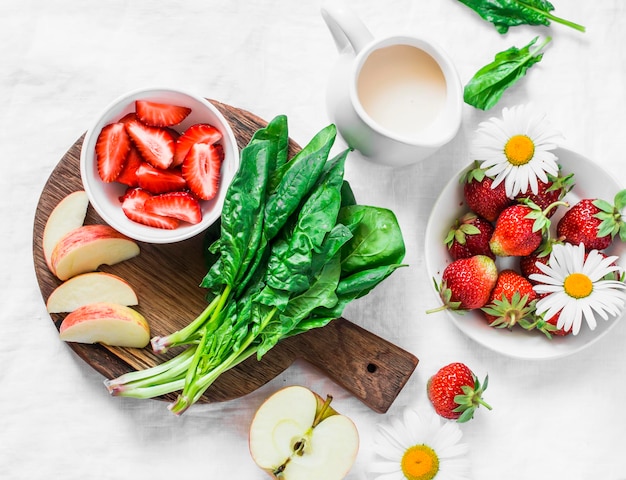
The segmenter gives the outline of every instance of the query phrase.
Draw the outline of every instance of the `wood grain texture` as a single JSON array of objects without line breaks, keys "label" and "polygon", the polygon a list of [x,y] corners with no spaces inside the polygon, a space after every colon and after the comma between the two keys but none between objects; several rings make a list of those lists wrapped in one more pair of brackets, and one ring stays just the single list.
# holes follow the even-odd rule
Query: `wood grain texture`
[{"label": "wood grain texture", "polygon": [[[377,412],[386,412],[417,366],[419,360],[412,354],[344,319],[337,319],[328,325],[282,341],[259,361],[251,358],[222,375],[205,393],[200,402],[219,402],[240,397],[262,386],[286,369],[297,359],[306,360]],[[113,266],[101,265],[100,270],[115,273],[129,282],[138,294],[140,304],[135,308],[148,319],[153,335],[165,335],[183,327],[205,308],[205,291],[198,286],[206,271],[202,252],[204,235],[200,235],[185,241],[168,245],[140,243],[140,256]],[[42,251],[42,236],[45,224],[53,208],[69,193],[83,188],[79,171],[79,160],[84,134],[68,150],[50,176],[41,194],[35,215],[33,233],[33,255],[36,275],[44,302],[61,282],[48,270]],[[137,349],[68,343],[69,347],[82,359],[105,377],[111,379],[129,371],[153,366],[178,353],[177,348],[164,355],[155,355],[149,348]],[[246,145],[255,131],[267,123],[250,112],[211,100],[229,121],[241,148]],[[93,209],[89,206],[85,223],[104,223]],[[64,314],[50,314],[58,330]],[[300,149],[292,140],[289,147],[292,155]],[[170,394],[161,399],[172,401],[177,394]]]}]

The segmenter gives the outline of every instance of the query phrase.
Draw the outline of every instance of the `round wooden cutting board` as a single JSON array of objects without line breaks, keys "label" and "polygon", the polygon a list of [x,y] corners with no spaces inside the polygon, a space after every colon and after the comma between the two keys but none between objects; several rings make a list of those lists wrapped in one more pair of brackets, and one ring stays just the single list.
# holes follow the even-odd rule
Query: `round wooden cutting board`
[{"label": "round wooden cutting board", "polygon": [[[387,410],[414,370],[419,360],[411,354],[344,319],[337,319],[327,326],[282,341],[259,361],[254,357],[221,375],[202,397],[202,402],[224,401],[242,396],[262,386],[291,365],[299,357],[313,364],[376,411],[383,412]],[[150,324],[152,335],[166,335],[187,325],[206,307],[205,292],[199,285],[207,270],[203,255],[204,233],[185,241],[167,245],[139,243],[141,254],[133,259],[112,266],[102,265],[99,270],[114,273],[129,282],[138,294],[139,304],[135,309],[144,315]],[[69,193],[83,189],[80,176],[79,161],[84,134],[68,150],[50,176],[41,194],[35,215],[33,235],[33,253],[36,275],[44,302],[61,282],[48,270],[42,248],[42,237],[45,224],[53,208]],[[109,380],[129,371],[151,367],[181,352],[176,348],[164,355],[154,355],[149,346],[143,349],[124,348],[74,343],[67,344],[83,360]],[[265,126],[267,122],[249,112],[211,100],[230,123],[240,148],[245,147],[256,130]],[[104,223],[90,205],[85,224]],[[50,314],[58,330],[64,314]],[[294,155],[300,148],[292,140],[289,154]],[[174,392],[161,398],[171,401],[177,396]]]}]

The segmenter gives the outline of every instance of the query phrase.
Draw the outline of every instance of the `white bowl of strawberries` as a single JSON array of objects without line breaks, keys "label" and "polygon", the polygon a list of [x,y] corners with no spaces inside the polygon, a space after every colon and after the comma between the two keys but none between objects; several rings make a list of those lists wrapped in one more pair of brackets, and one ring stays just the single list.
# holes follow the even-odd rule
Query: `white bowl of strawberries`
[{"label": "white bowl of strawberries", "polygon": [[[455,259],[445,240],[451,245],[455,241],[448,233],[459,222],[469,223],[471,219],[463,216],[474,211],[470,206],[471,200],[466,197],[461,179],[474,165],[469,165],[453,176],[443,190],[436,202],[430,216],[425,235],[425,258],[429,275],[434,281],[436,298],[430,311],[439,311],[448,316],[462,332],[483,346],[510,357],[525,359],[548,359],[566,356],[582,350],[609,333],[615,326],[623,314],[611,316],[608,320],[598,320],[597,325],[593,330],[584,325],[576,335],[558,330],[553,326],[546,330],[550,335],[543,334],[530,316],[525,329],[520,323],[510,325],[493,321],[496,317],[483,310],[493,304],[493,297],[482,307],[454,311],[450,308],[440,308],[443,302],[440,294],[442,278],[446,269]],[[550,219],[550,238],[558,239],[557,228],[564,215],[583,199],[600,199],[612,203],[615,196],[621,189],[612,176],[590,160],[565,148],[559,148],[555,150],[561,170],[560,178],[573,174],[573,186],[562,199],[567,205],[559,205]],[[525,262],[531,255],[493,255],[499,276],[504,271],[511,271],[525,278],[529,276]],[[626,270],[626,245],[616,236],[608,247],[601,249],[601,254],[619,257],[614,263]],[[495,234],[493,227],[498,218],[489,218],[491,225],[485,229],[487,240]],[[523,294],[527,285],[520,282],[514,287]]]},{"label": "white bowl of strawberries", "polygon": [[83,141],[80,159],[80,173],[85,190],[94,209],[107,224],[129,237],[142,242],[160,244],[179,242],[201,233],[220,217],[226,190],[239,165],[239,152],[236,139],[228,122],[216,107],[205,98],[175,89],[163,88],[150,88],[133,91],[113,101],[99,116],[87,131]]}]

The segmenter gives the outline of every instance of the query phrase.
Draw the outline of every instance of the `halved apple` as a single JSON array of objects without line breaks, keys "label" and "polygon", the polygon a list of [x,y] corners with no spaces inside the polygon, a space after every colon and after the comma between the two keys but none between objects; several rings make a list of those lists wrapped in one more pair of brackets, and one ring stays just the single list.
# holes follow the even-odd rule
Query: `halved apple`
[{"label": "halved apple", "polygon": [[82,190],[71,193],[62,199],[55,207],[50,214],[45,225],[42,237],[42,244],[44,257],[49,268],[52,270],[50,259],[54,248],[58,242],[64,235],[78,227],[83,225],[86,215],[89,202],[86,192]]},{"label": "halved apple", "polygon": [[52,270],[60,280],[66,280],[79,274],[94,271],[102,264],[112,265],[126,260],[138,255],[140,251],[138,244],[133,240],[120,233],[108,225],[100,224],[83,225],[69,232],[59,240],[52,252],[51,259]]},{"label": "halved apple", "polygon": [[71,312],[77,308],[88,304],[100,302],[109,302],[129,306],[138,305],[138,299],[134,290],[128,282],[116,275],[104,272],[89,272],[72,277],[57,287],[49,296],[46,304],[48,313],[60,313]]},{"label": "halved apple", "polygon": [[355,460],[359,446],[358,432],[353,422],[347,417],[339,414],[330,407],[331,396],[325,401],[318,395],[303,386],[290,386],[279,390],[267,399],[256,412],[250,427],[249,438],[250,452],[255,463],[273,477],[288,480],[320,479],[329,480],[341,480],[347,475]]},{"label": "halved apple", "polygon": [[108,302],[99,302],[82,306],[67,315],[60,326],[60,337],[62,341],[93,344],[94,343],[101,343],[112,346],[144,348],[150,341],[150,326],[144,316],[130,307]]}]

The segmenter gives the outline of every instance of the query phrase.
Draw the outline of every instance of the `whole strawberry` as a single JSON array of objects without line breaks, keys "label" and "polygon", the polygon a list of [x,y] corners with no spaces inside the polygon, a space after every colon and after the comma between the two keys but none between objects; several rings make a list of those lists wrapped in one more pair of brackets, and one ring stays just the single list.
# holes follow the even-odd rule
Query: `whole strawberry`
[{"label": "whole strawberry", "polygon": [[474,167],[461,177],[461,181],[463,185],[463,191],[466,204],[475,213],[489,221],[494,222],[503,210],[514,203],[514,199],[507,197],[504,183],[501,183],[496,187],[492,189],[493,179],[485,175],[485,171],[478,167],[478,162],[476,162]]},{"label": "whole strawberry", "polygon": [[532,202],[526,200],[522,203],[508,207],[501,213],[496,222],[494,233],[490,241],[490,248],[495,255],[500,257],[507,256],[525,256],[530,254],[540,246],[550,227],[550,222],[545,213],[563,202],[556,202],[544,210]]},{"label": "whole strawberry", "polygon": [[426,312],[431,313],[445,309],[458,310],[467,310],[479,308],[485,305],[496,282],[498,274],[496,265],[493,259],[484,255],[477,255],[472,257],[453,261],[445,269],[442,275],[441,283],[435,286],[443,302],[443,306]]},{"label": "whole strawberry", "polygon": [[511,328],[521,322],[529,320],[534,314],[534,300],[538,297],[530,281],[514,270],[507,269],[500,272],[495,286],[491,293],[490,298],[486,306],[482,308],[482,312],[491,326],[501,328]]},{"label": "whole strawberry", "polygon": [[603,250],[609,247],[617,233],[622,241],[626,241],[626,227],[621,212],[626,205],[626,190],[622,190],[614,197],[614,205],[600,199],[582,199],[565,213],[557,225],[557,235],[569,243],[576,245],[584,243],[586,250]]},{"label": "whole strawberry", "polygon": [[482,405],[491,410],[491,406],[484,402],[482,395],[487,388],[488,382],[488,375],[481,385],[474,373],[464,363],[456,362],[443,367],[428,380],[427,387],[427,395],[437,414],[445,418],[456,420],[461,423],[466,422],[473,418],[475,409]]},{"label": "whole strawberry", "polygon": [[[531,192],[521,193],[516,196],[515,200],[520,201],[526,198],[536,204],[543,209],[547,209],[552,204],[562,199],[574,186],[574,174],[556,177],[552,175],[548,174],[548,182],[538,181],[538,192],[535,194]],[[546,215],[549,219],[558,210],[555,208],[548,211]]]},{"label": "whole strawberry", "polygon": [[493,233],[494,229],[493,225],[485,219],[472,212],[468,212],[456,221],[449,231],[445,239],[445,243],[452,258],[455,260],[462,258],[468,258],[475,255],[484,255],[495,258],[489,247],[489,241]]},{"label": "whole strawberry", "polygon": [[528,255],[519,258],[519,269],[521,274],[530,281],[533,285],[537,283],[535,280],[530,279],[530,275],[535,274],[544,274],[537,266],[537,263],[547,264],[554,245],[562,243],[561,238],[545,238],[544,241],[537,250]]}]

